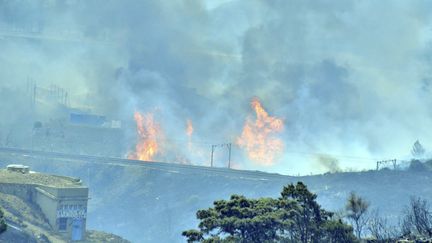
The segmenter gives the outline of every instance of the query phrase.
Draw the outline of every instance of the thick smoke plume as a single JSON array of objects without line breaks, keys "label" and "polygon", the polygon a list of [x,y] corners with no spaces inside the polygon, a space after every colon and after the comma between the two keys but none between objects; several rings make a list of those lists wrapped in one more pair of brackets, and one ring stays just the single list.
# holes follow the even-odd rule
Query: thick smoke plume
[{"label": "thick smoke plume", "polygon": [[[160,122],[170,143],[193,163],[207,164],[211,144],[233,142],[240,135],[251,97],[258,96],[270,114],[284,119],[285,128],[281,138],[285,142],[286,152],[272,167],[264,169],[284,173],[304,173],[315,170],[310,156],[300,156],[298,152],[311,153],[322,153],[379,158],[402,157],[410,153],[411,142],[418,138],[426,145],[432,142],[431,83],[431,18],[427,10],[432,7],[429,1],[261,1],[257,0],[205,1],[167,1],[109,0],[69,1],[28,0],[24,1],[0,1],[0,116],[9,118],[0,120],[0,137],[2,144],[19,145],[31,131],[32,121],[29,117],[39,115],[48,120],[58,111],[54,109],[37,110],[39,114],[32,114],[31,97],[26,90],[28,80],[35,81],[41,88],[54,84],[69,91],[70,106],[122,120],[129,128],[127,148],[134,149],[136,136],[133,118],[134,111],[154,112],[154,119]],[[185,148],[189,140],[184,131],[184,123],[189,118],[194,124],[193,143],[204,155],[193,158]],[[369,168],[374,166],[374,160],[354,160],[338,158],[342,167]],[[258,168],[235,147],[232,161],[244,168]],[[226,154],[221,152],[219,162],[224,166]]]}]

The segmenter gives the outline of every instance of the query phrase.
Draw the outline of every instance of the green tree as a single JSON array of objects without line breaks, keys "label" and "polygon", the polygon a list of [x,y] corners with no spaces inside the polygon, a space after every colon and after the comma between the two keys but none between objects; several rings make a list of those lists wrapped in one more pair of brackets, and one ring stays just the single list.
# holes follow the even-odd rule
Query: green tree
[{"label": "green tree", "polygon": [[302,182],[298,182],[296,186],[292,184],[285,187],[283,189],[280,200],[283,201],[297,201],[298,207],[295,213],[290,215],[285,219],[289,219],[293,221],[288,231],[290,235],[289,238],[298,242],[317,242],[321,237],[322,231],[321,229],[325,220],[327,220],[332,214],[321,209],[320,205],[315,201],[317,196],[314,194],[308,191],[307,187]]},{"label": "green tree", "polygon": [[353,226],[356,233],[357,238],[361,239],[361,235],[363,231],[363,230],[367,224],[368,220],[367,215],[367,211],[369,207],[369,202],[368,202],[364,199],[356,194],[355,192],[351,192],[347,200],[346,207],[345,205],[347,219],[351,221]]},{"label": "green tree", "polygon": [[227,235],[228,243],[231,239],[237,242],[267,242],[273,239],[277,239],[277,232],[280,228],[281,223],[279,218],[277,207],[277,200],[269,198],[255,199],[248,199],[243,196],[237,195],[232,195],[229,201],[224,200],[214,201],[214,208],[210,208],[206,210],[199,210],[196,217],[201,221],[198,226],[201,231],[191,230],[183,232],[183,235],[187,237],[189,242],[201,241],[204,240],[203,235],[209,235],[206,241],[220,239],[217,235]]},{"label": "green tree", "polygon": [[197,230],[191,229],[193,230],[190,230],[182,232],[182,235],[188,238],[187,242],[189,243],[202,241],[204,239],[203,237],[203,233]]},{"label": "green tree", "polygon": [[284,187],[280,198],[276,199],[269,198],[251,199],[238,195],[231,196],[230,200],[220,200],[214,202],[214,207],[204,210],[197,211],[197,217],[200,221],[198,226],[200,230],[189,230],[183,232],[183,236],[187,237],[188,242],[307,242],[355,242],[352,227],[344,224],[341,220],[332,220],[333,213],[323,210],[316,201],[316,195],[308,191],[307,187],[303,183],[299,182],[296,186],[292,184]]},{"label": "green tree", "polygon": [[337,219],[339,220],[326,220],[323,226],[323,236],[321,242],[337,243],[344,242],[357,242],[357,240],[353,233],[353,228],[349,225],[343,223],[341,219]]},{"label": "green tree", "polygon": [[0,234],[6,231],[7,227],[7,224],[6,224],[3,211],[0,208]]}]

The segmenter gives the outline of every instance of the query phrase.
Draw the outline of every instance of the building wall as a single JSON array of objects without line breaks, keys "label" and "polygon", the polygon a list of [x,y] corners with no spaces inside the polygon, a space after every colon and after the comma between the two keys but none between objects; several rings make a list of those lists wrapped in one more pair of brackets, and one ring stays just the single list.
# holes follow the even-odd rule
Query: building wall
[{"label": "building wall", "polygon": [[53,196],[48,192],[43,189],[38,187],[36,190],[37,191],[35,199],[35,203],[39,206],[46,217],[48,219],[49,223],[54,230],[56,230],[57,211],[58,203],[54,196]]},{"label": "building wall", "polygon": [[61,200],[58,205],[57,216],[57,228],[59,228],[60,220],[62,218],[67,218],[67,226],[64,232],[69,238],[72,233],[73,223],[74,219],[78,219],[82,221],[81,226],[81,230],[83,234],[86,230],[87,208],[87,200],[78,200],[71,199],[67,200]]},{"label": "building wall", "polygon": [[[53,228],[63,234],[66,238],[70,238],[72,234],[74,218],[82,221],[81,228],[83,237],[84,236],[86,229],[87,208],[88,196],[88,188],[58,188],[42,186],[37,187],[37,202],[48,219]],[[66,220],[66,229],[61,229],[61,220]]]},{"label": "building wall", "polygon": [[[84,238],[86,229],[88,194],[88,188],[84,187],[78,188],[59,188],[53,187],[32,185],[9,183],[0,183],[0,192],[13,195],[19,197],[27,202],[35,204],[40,207],[41,210],[54,230],[59,232],[65,236],[63,237],[70,239],[72,235],[73,220],[76,218],[82,221],[82,234]],[[60,218],[67,218],[66,229],[62,231],[59,231]]]},{"label": "building wall", "polygon": [[62,188],[43,186],[37,186],[60,200],[70,198],[88,199],[88,188],[84,187],[76,188]]}]

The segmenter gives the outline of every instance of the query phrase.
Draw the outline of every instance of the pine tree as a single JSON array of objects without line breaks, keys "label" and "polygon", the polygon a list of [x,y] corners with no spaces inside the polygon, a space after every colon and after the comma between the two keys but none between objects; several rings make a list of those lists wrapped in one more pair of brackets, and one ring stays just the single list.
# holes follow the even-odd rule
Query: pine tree
[{"label": "pine tree", "polygon": [[332,219],[333,213],[325,210],[316,202],[316,195],[308,191],[307,187],[303,183],[299,182],[295,185],[291,184],[283,188],[280,199],[269,198],[249,199],[240,195],[232,195],[230,200],[220,200],[214,202],[214,207],[197,211],[197,217],[200,221],[198,226],[200,230],[192,230],[184,231],[183,234],[189,243],[196,242],[237,242],[243,243],[280,242],[328,242],[332,243],[341,242],[357,242],[353,232],[353,228],[339,220]]},{"label": "pine tree", "polygon": [[419,141],[420,140],[416,140],[416,142],[415,142],[411,151],[412,155],[416,158],[422,157],[424,155],[425,151],[424,147],[423,147]]}]

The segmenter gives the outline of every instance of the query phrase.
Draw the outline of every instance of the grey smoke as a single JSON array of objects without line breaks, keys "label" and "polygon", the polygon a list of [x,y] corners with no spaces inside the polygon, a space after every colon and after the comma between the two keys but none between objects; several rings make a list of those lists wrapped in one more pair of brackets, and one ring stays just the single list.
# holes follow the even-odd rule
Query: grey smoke
[{"label": "grey smoke", "polygon": [[342,170],[339,165],[339,161],[335,158],[331,156],[322,154],[324,155],[318,155],[316,158],[316,160],[321,168],[326,172],[334,173],[337,172],[341,172]]},{"label": "grey smoke", "polygon": [[[0,39],[0,76],[3,93],[22,92],[28,75],[42,85],[56,84],[70,91],[73,104],[79,107],[93,107],[93,111],[128,121],[133,128],[132,115],[135,110],[155,111],[168,135],[175,140],[184,140],[184,124],[187,118],[192,119],[196,128],[195,139],[211,143],[233,141],[240,133],[245,117],[250,113],[249,100],[255,96],[260,97],[270,114],[282,117],[286,123],[283,137],[288,151],[324,152],[332,154],[385,158],[402,157],[408,154],[412,141],[418,138],[426,145],[430,143],[432,119],[429,81],[431,77],[431,20],[427,10],[432,7],[429,1],[363,1],[359,2],[339,1],[222,1],[140,1],[134,0],[42,1],[0,1],[0,28],[2,33],[9,29],[41,32],[41,38],[21,38],[2,35]],[[283,173],[315,171],[311,159],[287,152],[281,161],[271,170]],[[11,112],[9,107],[16,107],[7,123],[14,124],[29,111],[19,95],[1,95],[0,114],[4,116]],[[368,168],[373,166],[374,161],[355,161],[340,158],[341,167]],[[234,159],[245,168],[254,168],[237,148]]]}]

